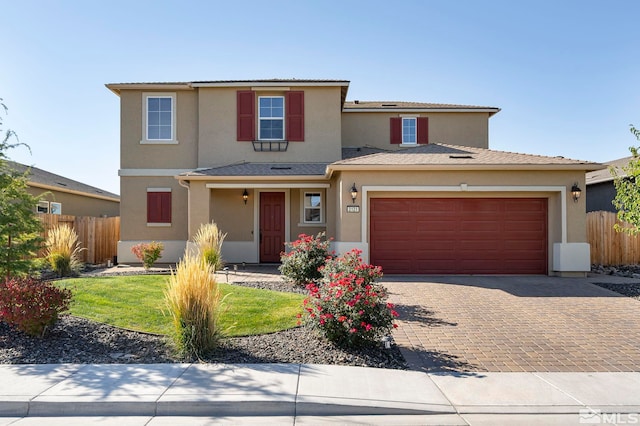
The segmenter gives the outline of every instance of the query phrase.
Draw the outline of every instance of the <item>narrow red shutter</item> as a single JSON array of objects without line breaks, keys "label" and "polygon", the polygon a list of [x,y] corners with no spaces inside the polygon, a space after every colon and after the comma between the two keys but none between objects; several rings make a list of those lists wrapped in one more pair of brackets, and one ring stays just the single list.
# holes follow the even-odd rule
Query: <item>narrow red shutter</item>
[{"label": "narrow red shutter", "polygon": [[390,144],[402,144],[402,119],[399,117],[390,117]]},{"label": "narrow red shutter", "polygon": [[237,91],[237,141],[253,141],[255,138],[255,96],[253,91]]},{"label": "narrow red shutter", "polygon": [[429,144],[428,137],[428,117],[417,117],[417,144]]},{"label": "narrow red shutter", "polygon": [[286,133],[285,138],[290,141],[304,141],[304,91],[292,91],[286,93],[285,98],[286,118],[285,116],[286,126]]},{"label": "narrow red shutter", "polygon": [[171,192],[163,192],[159,194],[160,202],[161,206],[160,211],[160,223],[171,223]]},{"label": "narrow red shutter", "polygon": [[160,216],[160,207],[158,193],[152,192],[147,192],[147,223],[158,223]]}]

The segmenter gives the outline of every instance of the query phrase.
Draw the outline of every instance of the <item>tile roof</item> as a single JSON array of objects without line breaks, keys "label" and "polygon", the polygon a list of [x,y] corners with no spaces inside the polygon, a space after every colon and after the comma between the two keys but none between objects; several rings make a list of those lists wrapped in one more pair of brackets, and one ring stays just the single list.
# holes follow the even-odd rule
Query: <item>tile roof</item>
[{"label": "tile roof", "polygon": [[29,168],[29,176],[28,181],[35,186],[38,184],[49,186],[52,190],[56,189],[66,193],[70,191],[83,193],[89,196],[113,198],[119,200],[121,196],[59,175],[41,169],[36,167],[24,165],[13,161],[6,161],[7,167],[19,173],[25,173]]},{"label": "tile roof", "polygon": [[179,176],[191,176],[189,177],[204,176],[219,177],[226,176],[230,177],[253,176],[324,176],[326,171],[327,163],[247,163],[242,163],[204,169],[199,169],[192,172],[183,173]]},{"label": "tile roof", "polygon": [[537,155],[506,152],[473,147],[467,147],[433,143],[435,144],[422,145],[410,148],[346,159],[331,164],[331,168],[335,166],[416,166],[471,167],[478,166],[482,168],[493,167],[523,167],[530,166],[534,168],[544,166],[571,166],[592,170],[596,170],[602,166],[598,164],[590,162],[569,159],[562,157],[552,157]]},{"label": "tile roof", "polygon": [[488,109],[492,110],[499,111],[499,108],[487,106],[461,105],[453,104],[430,103],[418,102],[391,101],[347,101],[344,105],[344,110],[358,110],[381,109],[385,110],[402,109],[441,109],[452,110],[461,109],[484,110]]},{"label": "tile roof", "polygon": [[389,151],[378,147],[363,146],[365,147],[342,147],[342,160],[347,159],[359,157],[378,153],[387,152]]},{"label": "tile roof", "polygon": [[[599,170],[586,173],[586,185],[610,181],[614,180],[614,178],[611,174],[608,167]],[[617,172],[622,176],[626,175],[622,169],[622,167],[626,166],[633,157],[630,156],[622,158],[603,163],[604,166],[610,166],[616,169]]]}]

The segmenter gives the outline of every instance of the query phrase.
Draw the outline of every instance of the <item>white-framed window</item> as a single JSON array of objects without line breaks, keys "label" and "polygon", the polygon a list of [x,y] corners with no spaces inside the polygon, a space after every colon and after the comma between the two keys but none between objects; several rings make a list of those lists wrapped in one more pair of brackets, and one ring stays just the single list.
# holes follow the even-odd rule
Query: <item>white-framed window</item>
[{"label": "white-framed window", "polygon": [[145,93],[143,96],[143,128],[142,143],[153,144],[166,144],[177,143],[176,138],[176,125],[175,121],[176,105],[176,97],[175,93]]},{"label": "white-framed window", "polygon": [[417,144],[417,122],[416,117],[402,117],[402,144]]},{"label": "white-framed window", "polygon": [[258,137],[261,140],[284,140],[284,96],[260,96],[258,99],[259,122]]},{"label": "white-framed window", "polygon": [[322,192],[304,192],[303,209],[303,223],[310,224],[316,224],[323,223],[323,209]]},{"label": "white-framed window", "polygon": [[37,214],[38,213],[44,213],[48,214],[49,212],[49,202],[47,201],[39,201],[36,207]]},{"label": "white-framed window", "polygon": [[60,202],[50,202],[50,212],[51,214],[60,215],[62,214],[62,206]]}]

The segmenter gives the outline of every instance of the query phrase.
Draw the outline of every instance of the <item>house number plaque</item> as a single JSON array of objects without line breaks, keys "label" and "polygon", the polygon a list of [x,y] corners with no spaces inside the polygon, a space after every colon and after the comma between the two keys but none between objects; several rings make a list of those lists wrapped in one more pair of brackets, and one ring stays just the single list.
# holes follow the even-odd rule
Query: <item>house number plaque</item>
[{"label": "house number plaque", "polygon": [[347,205],[346,208],[347,213],[359,213],[360,211],[360,206],[358,205]]}]

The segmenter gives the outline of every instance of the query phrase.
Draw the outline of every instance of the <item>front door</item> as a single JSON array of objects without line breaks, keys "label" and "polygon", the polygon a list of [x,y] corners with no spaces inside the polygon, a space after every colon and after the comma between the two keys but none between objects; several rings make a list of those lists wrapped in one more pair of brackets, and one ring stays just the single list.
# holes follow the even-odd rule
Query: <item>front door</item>
[{"label": "front door", "polygon": [[280,253],[284,250],[285,234],[285,196],[284,192],[260,192],[260,263],[272,263],[280,261]]}]

